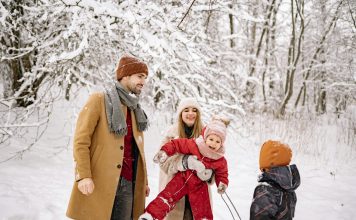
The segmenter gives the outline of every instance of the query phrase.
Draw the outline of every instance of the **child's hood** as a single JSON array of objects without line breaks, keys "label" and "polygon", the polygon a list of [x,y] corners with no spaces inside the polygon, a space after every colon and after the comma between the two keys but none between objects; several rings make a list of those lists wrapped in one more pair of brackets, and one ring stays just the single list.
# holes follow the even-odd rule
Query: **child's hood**
[{"label": "child's hood", "polygon": [[300,183],[300,177],[299,172],[296,165],[292,165],[276,167],[271,168],[269,172],[263,172],[259,178],[259,182],[267,182],[273,184],[271,185],[276,184],[283,189],[287,191],[293,191],[299,187]]}]

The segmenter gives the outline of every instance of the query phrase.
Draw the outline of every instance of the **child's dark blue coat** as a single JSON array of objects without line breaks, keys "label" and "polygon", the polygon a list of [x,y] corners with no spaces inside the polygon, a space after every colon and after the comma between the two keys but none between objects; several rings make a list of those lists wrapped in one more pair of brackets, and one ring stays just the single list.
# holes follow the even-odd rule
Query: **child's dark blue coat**
[{"label": "child's dark blue coat", "polygon": [[300,179],[299,172],[295,164],[290,166],[274,167],[268,172],[263,172],[260,177],[258,181],[260,183],[255,189],[253,197],[253,201],[251,205],[250,212],[250,220],[289,220],[293,219],[297,199],[295,191],[300,184]]}]

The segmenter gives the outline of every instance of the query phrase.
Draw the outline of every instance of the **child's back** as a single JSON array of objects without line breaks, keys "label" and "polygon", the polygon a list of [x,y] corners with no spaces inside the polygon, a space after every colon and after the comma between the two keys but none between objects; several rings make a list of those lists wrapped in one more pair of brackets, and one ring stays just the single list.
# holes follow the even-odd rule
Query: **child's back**
[{"label": "child's back", "polygon": [[262,172],[258,181],[260,183],[255,189],[250,211],[250,220],[275,220],[273,219],[289,220],[293,219],[297,199],[295,191],[300,184],[300,177],[296,165],[289,165],[292,154],[290,148],[286,145],[276,141],[268,141],[261,147],[260,160],[260,168]]}]

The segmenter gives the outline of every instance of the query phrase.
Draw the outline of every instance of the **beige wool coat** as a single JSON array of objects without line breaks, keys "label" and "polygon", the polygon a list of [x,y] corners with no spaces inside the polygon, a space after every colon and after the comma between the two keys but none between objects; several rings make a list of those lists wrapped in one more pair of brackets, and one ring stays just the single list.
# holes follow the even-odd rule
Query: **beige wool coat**
[{"label": "beige wool coat", "polygon": [[[106,115],[105,106],[104,93],[95,93],[89,97],[89,99],[84,107],[81,111],[78,118],[74,138],[73,152],[75,163],[75,179],[66,215],[70,218],[81,220],[109,220],[111,217],[112,209],[123,162],[124,144],[124,137],[118,137],[109,131]],[[145,204],[145,196],[147,181],[147,177],[146,164],[144,154],[144,140],[143,133],[138,131],[134,114],[131,110],[133,135],[139,150],[136,175],[136,180],[134,198],[133,219],[137,219],[144,212]],[[89,177],[92,178],[95,186],[93,193],[88,196],[82,194],[78,189],[78,180]],[[123,105],[121,106],[125,116],[127,112],[127,107]]]},{"label": "beige wool coat", "polygon": [[[184,155],[182,154],[175,154],[169,157],[168,157],[166,161],[162,164],[160,164],[159,183],[159,192],[161,192],[165,187],[172,179],[177,172],[179,172],[178,169],[178,163],[182,164],[182,160]],[[165,220],[183,220],[185,208],[185,197],[184,197],[176,203],[176,205],[173,210],[170,211],[165,218]],[[178,129],[178,125],[179,124],[175,123],[168,129],[161,144],[161,146],[170,141],[173,139],[179,138]],[[209,189],[209,194],[211,207],[213,206],[211,194],[210,185],[209,184],[208,191]]]}]

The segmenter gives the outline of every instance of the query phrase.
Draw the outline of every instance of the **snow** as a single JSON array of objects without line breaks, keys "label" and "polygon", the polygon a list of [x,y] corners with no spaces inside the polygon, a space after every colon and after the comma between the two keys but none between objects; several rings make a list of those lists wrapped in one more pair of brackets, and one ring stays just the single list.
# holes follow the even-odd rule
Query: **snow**
[{"label": "snow", "polygon": [[70,52],[64,52],[57,57],[55,56],[51,57],[49,60],[50,63],[57,62],[57,61],[66,59],[68,60],[72,59],[82,53],[84,49],[88,47],[88,37],[87,33],[84,33],[84,36],[78,48]]},{"label": "snow", "polygon": [[5,26],[6,20],[6,19],[9,15],[9,14],[5,7],[1,4],[0,5],[0,15],[2,15],[0,18],[0,23],[4,26]]},{"label": "snow", "polygon": [[[338,137],[332,135],[337,127],[329,126],[326,131],[316,125],[308,124],[310,128],[305,131],[311,133],[306,140],[300,141],[304,137],[287,138],[294,135],[303,134],[303,126],[296,131],[297,126],[291,128],[290,133],[283,131],[283,125],[277,123],[264,125],[274,131],[274,134],[266,134],[265,129],[261,126],[260,133],[252,131],[248,134],[241,125],[238,132],[229,132],[226,144],[227,148],[226,157],[228,161],[230,183],[227,191],[242,219],[249,219],[249,209],[254,189],[257,184],[259,147],[266,138],[286,137],[294,152],[293,163],[297,164],[301,177],[301,185],[296,191],[298,199],[295,220],[311,219],[318,220],[331,219],[346,220],[353,219],[356,214],[356,192],[353,188],[356,178],[354,174],[356,167],[356,161],[352,150],[340,144],[335,146]],[[72,158],[71,138],[74,130],[76,116],[87,98],[86,94],[70,102],[64,101],[56,102],[46,133],[39,142],[23,155],[22,160],[14,159],[0,164],[0,220],[6,220],[34,219],[32,220],[66,219],[65,214],[74,178],[74,162]],[[157,151],[160,143],[162,134],[169,126],[158,113],[152,110],[147,111],[152,124],[145,134],[145,140],[148,176],[151,193],[146,202],[154,199],[158,193],[158,180],[159,166],[152,161],[154,155]],[[213,199],[213,210],[215,219],[232,219],[229,211],[219,194],[215,185],[212,185]],[[11,147],[18,148],[27,144],[23,140],[19,140],[6,147],[1,145],[0,160],[11,155]],[[314,152],[308,147],[308,143],[320,147]],[[256,118],[255,123],[265,123],[261,118]],[[306,149],[296,145],[298,143],[305,143]],[[324,134],[325,136],[315,137],[319,134]],[[250,123],[245,121],[247,127]],[[313,133],[312,129],[318,131]]]}]

